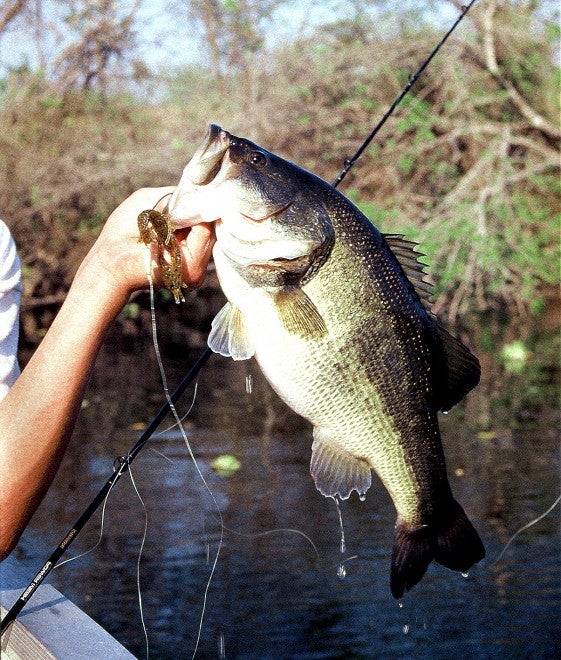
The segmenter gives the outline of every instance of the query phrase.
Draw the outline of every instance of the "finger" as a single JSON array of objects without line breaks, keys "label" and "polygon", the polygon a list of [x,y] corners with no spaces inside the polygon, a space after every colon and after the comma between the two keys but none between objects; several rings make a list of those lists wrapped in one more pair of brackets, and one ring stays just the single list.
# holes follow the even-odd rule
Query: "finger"
[{"label": "finger", "polygon": [[143,188],[134,192],[127,198],[112,212],[103,228],[103,234],[115,237],[119,234],[127,238],[137,237],[137,220],[138,216],[142,211],[153,208],[156,205],[164,198],[174,190],[174,187],[168,186],[169,187],[147,188]]},{"label": "finger", "polygon": [[212,248],[215,242],[214,230],[213,225],[202,223],[191,228],[184,240],[180,241],[180,246],[183,254],[184,264],[184,270],[186,270],[186,280],[189,285],[194,288],[199,286],[203,283],[206,273],[207,266],[212,254]]}]

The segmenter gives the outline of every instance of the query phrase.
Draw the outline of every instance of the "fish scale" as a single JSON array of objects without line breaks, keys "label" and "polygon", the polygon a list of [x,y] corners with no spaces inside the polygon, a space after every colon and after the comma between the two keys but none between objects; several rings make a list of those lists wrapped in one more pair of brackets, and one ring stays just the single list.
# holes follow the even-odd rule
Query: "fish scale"
[{"label": "fish scale", "polygon": [[[479,381],[479,363],[466,347],[439,326],[429,309],[429,298],[415,251],[399,235],[383,236],[351,202],[320,178],[244,139],[212,126],[207,138],[185,170],[169,210],[177,226],[187,226],[191,218],[215,223],[217,241],[213,251],[217,273],[228,303],[214,319],[208,345],[218,353],[240,360],[254,356],[272,387],[287,404],[314,425],[310,472],[321,494],[346,499],[355,490],[362,499],[371,484],[371,470],[375,471],[388,491],[397,511],[390,582],[393,595],[398,598],[421,579],[432,559],[454,570],[465,571],[485,555],[480,538],[450,491],[436,413],[455,405]],[[214,176],[199,185],[193,177],[199,158]]]}]

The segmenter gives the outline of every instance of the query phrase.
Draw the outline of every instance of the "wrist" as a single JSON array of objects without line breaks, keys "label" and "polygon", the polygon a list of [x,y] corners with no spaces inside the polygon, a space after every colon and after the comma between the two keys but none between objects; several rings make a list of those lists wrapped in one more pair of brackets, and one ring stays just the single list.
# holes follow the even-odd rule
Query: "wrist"
[{"label": "wrist", "polygon": [[72,289],[78,289],[86,295],[91,292],[114,310],[116,315],[126,303],[133,292],[140,289],[146,289],[149,285],[148,266],[152,271],[152,277],[155,277],[154,270],[155,264],[149,254],[146,246],[142,244],[133,244],[127,247],[120,243],[116,244],[110,243],[105,245],[99,238],[78,269],[72,285]]}]

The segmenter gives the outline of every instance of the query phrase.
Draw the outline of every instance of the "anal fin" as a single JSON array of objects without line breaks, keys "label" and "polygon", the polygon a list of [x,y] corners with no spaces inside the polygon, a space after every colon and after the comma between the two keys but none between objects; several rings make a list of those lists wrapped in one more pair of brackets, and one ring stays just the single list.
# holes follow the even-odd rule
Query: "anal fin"
[{"label": "anal fin", "polygon": [[254,350],[253,345],[248,335],[243,317],[239,309],[228,302],[218,313],[214,319],[208,339],[208,345],[214,352],[226,357],[231,357],[235,360],[243,360],[251,358],[254,354]]},{"label": "anal fin", "polygon": [[366,460],[356,457],[332,441],[319,438],[314,430],[315,437],[312,447],[312,453],[310,471],[317,489],[326,497],[338,497],[343,500],[348,499],[354,489],[362,499],[371,485],[371,469],[369,464]]}]

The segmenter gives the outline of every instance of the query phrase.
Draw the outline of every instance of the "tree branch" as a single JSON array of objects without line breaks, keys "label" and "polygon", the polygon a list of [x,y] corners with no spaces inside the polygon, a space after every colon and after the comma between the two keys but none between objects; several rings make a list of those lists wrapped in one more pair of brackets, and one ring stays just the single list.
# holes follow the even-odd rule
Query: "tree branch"
[{"label": "tree branch", "polygon": [[[531,126],[543,132],[551,138],[556,140],[561,139],[561,129],[556,125],[548,120],[535,110],[529,104],[512,84],[502,76],[497,60],[494,39],[494,16],[496,9],[496,0],[488,0],[483,5],[484,11],[480,20],[476,14],[471,16],[482,32],[484,61],[484,67],[498,84],[506,91],[510,100]],[[479,53],[474,50],[477,61],[482,62]]]},{"label": "tree branch", "polygon": [[8,25],[18,14],[22,12],[26,4],[26,0],[14,0],[13,4],[3,7],[0,11],[0,34],[2,34],[6,29]]}]

